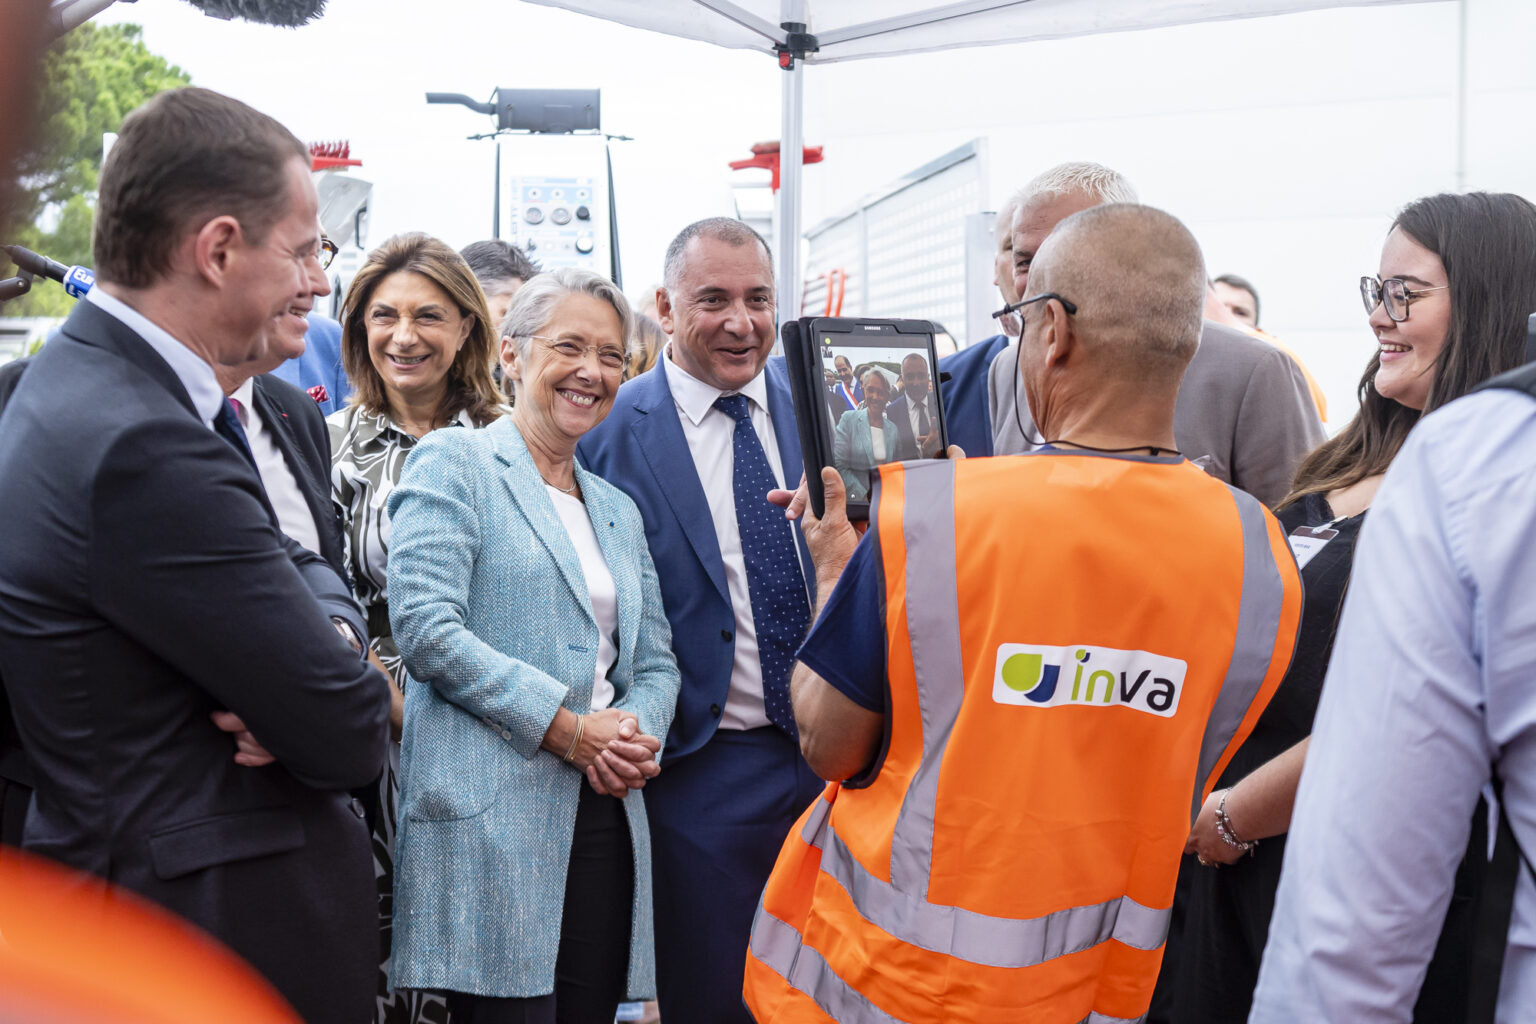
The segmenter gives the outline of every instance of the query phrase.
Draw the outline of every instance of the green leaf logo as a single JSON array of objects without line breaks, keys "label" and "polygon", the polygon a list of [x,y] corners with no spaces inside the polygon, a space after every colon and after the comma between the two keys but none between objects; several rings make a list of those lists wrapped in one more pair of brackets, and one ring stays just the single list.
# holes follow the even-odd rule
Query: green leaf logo
[{"label": "green leaf logo", "polygon": [[1043,659],[1041,653],[1016,653],[1005,660],[1001,673],[1003,681],[1010,689],[1022,693],[1026,693],[1034,688],[1041,680]]}]

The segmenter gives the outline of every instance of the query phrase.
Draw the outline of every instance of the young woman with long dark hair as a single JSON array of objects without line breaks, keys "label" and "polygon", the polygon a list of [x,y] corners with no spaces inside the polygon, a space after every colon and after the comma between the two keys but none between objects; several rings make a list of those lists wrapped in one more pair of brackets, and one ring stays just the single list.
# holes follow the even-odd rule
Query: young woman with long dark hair
[{"label": "young woman with long dark hair", "polygon": [[[1361,292],[1378,344],[1359,383],[1360,410],[1349,425],[1302,460],[1291,491],[1276,510],[1302,566],[1306,596],[1295,657],[1275,696],[1197,817],[1187,847],[1207,869],[1191,879],[1179,964],[1175,1020],[1202,1022],[1247,1021],[1270,921],[1290,817],[1361,525],[1387,469],[1418,419],[1523,360],[1527,318],[1536,308],[1536,206],[1515,194],[1437,194],[1411,203],[1398,214],[1383,246],[1379,276],[1361,278]],[[1428,985],[1419,1008],[1419,1020],[1455,1021],[1458,1002],[1454,969],[1449,987]]]}]

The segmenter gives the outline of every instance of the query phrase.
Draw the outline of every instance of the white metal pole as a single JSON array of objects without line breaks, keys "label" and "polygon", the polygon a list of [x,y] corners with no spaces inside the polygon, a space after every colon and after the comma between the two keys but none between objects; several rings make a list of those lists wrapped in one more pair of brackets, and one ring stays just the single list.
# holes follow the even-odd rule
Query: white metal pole
[{"label": "white metal pole", "polygon": [[797,60],[792,69],[783,72],[780,154],[780,194],[777,247],[779,262],[778,304],[781,321],[796,318],[800,315],[802,283],[800,267],[800,253],[803,151],[802,124],[803,64]]},{"label": "white metal pole", "polygon": [[[803,62],[795,58],[791,67],[783,72],[781,99],[780,180],[777,254],[779,262],[777,295],[780,322],[800,316],[802,284],[800,257],[803,151]],[[781,23],[807,23],[807,6],[805,0],[781,0]]]},{"label": "white metal pole", "polygon": [[1467,115],[1469,98],[1468,69],[1468,0],[1461,0],[1458,4],[1457,57],[1454,112],[1455,124],[1455,188],[1457,192],[1466,192],[1468,179],[1467,164]]}]

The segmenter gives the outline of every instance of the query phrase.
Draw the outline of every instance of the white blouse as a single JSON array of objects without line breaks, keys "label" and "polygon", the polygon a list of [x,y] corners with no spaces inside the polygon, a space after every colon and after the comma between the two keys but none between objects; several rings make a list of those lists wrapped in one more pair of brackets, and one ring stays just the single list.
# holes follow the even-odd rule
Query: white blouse
[{"label": "white blouse", "polygon": [[585,503],[573,496],[547,484],[546,488],[578,555],[599,632],[599,646],[595,662],[591,709],[595,711],[606,708],[614,701],[615,691],[608,675],[616,661],[617,603],[616,584],[601,549]]}]

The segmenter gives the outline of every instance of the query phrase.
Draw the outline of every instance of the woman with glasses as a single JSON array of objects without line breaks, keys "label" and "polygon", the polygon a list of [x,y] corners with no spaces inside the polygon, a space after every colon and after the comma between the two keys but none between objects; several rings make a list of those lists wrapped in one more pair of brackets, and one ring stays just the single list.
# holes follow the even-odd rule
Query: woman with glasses
[{"label": "woman with glasses", "polygon": [[893,459],[899,436],[897,425],[884,415],[891,398],[891,386],[879,368],[870,367],[865,370],[861,379],[864,401],[859,407],[843,412],[835,427],[834,461],[844,480],[849,501],[868,501],[870,493],[870,469]]},{"label": "woman with glasses", "polygon": [[[349,287],[343,312],[342,358],[354,390],[347,407],[329,417],[332,449],[332,494],[342,521],[348,572],[368,619],[372,658],[393,682],[392,730],[397,741],[400,735],[405,675],[390,622],[388,573],[392,539],[387,502],[409,455],[423,437],[440,428],[475,429],[502,416],[502,404],[491,377],[493,342],[484,295],[464,260],[444,243],[419,232],[394,236],[370,253]],[[374,846],[381,915],[381,965],[389,955],[399,745],[394,743],[380,786],[380,803],[375,820]],[[391,992],[381,973],[377,1021],[395,1024],[435,1024],[446,1017],[441,999],[417,993]]]},{"label": "woman with glasses", "polygon": [[619,289],[592,272],[569,268],[539,274],[517,293],[503,323],[502,367],[519,392],[513,412],[482,431],[441,431],[420,444],[388,502],[394,525],[389,608],[410,680],[406,695],[392,980],[396,986],[444,990],[454,1024],[526,1021],[611,1024],[620,1001],[655,997],[649,835],[639,787],[658,773],[657,756],[670,724],[680,684],[667,620],[639,512],[629,497],[575,463],[576,442],[607,416],[624,375],[633,318]]},{"label": "woman with glasses", "polygon": [[[1523,362],[1527,317],[1536,310],[1536,206],[1515,194],[1438,194],[1412,202],[1399,213],[1383,247],[1379,275],[1361,279],[1361,293],[1377,343],[1359,385],[1360,410],[1347,427],[1303,459],[1291,491],[1276,510],[1302,569],[1306,597],[1294,661],[1250,737],[1235,755],[1197,817],[1186,848],[1206,867],[1191,878],[1176,988],[1176,1021],[1246,1022],[1273,909],[1288,825],[1360,529],[1386,470],[1419,417],[1465,394],[1482,381]],[[1463,917],[1480,858],[1469,857],[1457,879],[1463,906],[1455,903],[1417,1010],[1418,1021],[1454,1022],[1465,1017],[1468,922]],[[1390,857],[1393,837],[1382,835],[1379,856]]]}]

